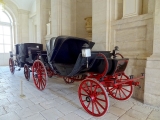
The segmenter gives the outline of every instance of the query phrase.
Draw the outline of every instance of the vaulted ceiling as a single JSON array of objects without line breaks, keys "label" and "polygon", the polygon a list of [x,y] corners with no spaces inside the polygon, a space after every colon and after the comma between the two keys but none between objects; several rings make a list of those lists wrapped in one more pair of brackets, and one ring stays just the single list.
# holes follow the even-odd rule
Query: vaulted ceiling
[{"label": "vaulted ceiling", "polygon": [[12,2],[16,4],[19,9],[22,9],[30,11],[31,7],[35,0],[11,0]]}]

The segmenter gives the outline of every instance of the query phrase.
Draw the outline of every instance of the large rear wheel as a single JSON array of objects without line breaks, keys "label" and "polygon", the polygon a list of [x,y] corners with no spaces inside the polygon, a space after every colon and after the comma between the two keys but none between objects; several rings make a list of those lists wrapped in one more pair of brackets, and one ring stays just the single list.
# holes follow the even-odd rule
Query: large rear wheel
[{"label": "large rear wheel", "polygon": [[108,109],[109,105],[108,95],[107,94],[105,89],[104,88],[98,81],[90,79],[87,79],[83,80],[79,87],[78,93],[79,95],[80,102],[84,109],[90,114],[97,117],[104,115]]},{"label": "large rear wheel", "polygon": [[15,71],[15,69],[14,62],[12,58],[9,58],[9,65],[10,71],[13,75]]},{"label": "large rear wheel", "polygon": [[35,60],[35,62],[33,64],[32,68],[32,72],[34,83],[37,88],[37,89],[41,90],[45,90],[43,89],[47,86],[46,85],[48,78],[46,70],[44,64],[39,60]]}]

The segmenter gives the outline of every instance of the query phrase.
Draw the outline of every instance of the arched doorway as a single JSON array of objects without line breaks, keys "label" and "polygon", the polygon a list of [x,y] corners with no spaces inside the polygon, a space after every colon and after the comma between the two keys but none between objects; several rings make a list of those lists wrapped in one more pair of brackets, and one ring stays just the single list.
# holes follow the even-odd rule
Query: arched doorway
[{"label": "arched doorway", "polygon": [[14,45],[13,39],[12,22],[13,24],[12,18],[11,18],[9,13],[8,12],[4,10],[5,11],[0,11],[0,65],[8,65],[9,53],[9,52],[13,50],[13,43]]}]

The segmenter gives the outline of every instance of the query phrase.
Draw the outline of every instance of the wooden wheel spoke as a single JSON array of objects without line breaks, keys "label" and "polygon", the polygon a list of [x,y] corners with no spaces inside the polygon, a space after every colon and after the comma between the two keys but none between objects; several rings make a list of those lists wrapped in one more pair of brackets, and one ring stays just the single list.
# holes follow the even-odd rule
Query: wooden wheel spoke
[{"label": "wooden wheel spoke", "polygon": [[94,113],[94,102],[92,100],[92,113]]},{"label": "wooden wheel spoke", "polygon": [[96,95],[97,96],[105,94],[102,92],[98,92]]},{"label": "wooden wheel spoke", "polygon": [[82,90],[86,92],[88,94],[90,93],[85,89],[83,87]]},{"label": "wooden wheel spoke", "polygon": [[96,98],[96,100],[99,100],[103,102],[105,102],[107,101],[99,98]]},{"label": "wooden wheel spoke", "polygon": [[88,102],[87,109],[89,107],[91,102]]},{"label": "wooden wheel spoke", "polygon": [[105,109],[96,99],[96,103],[104,110]]},{"label": "wooden wheel spoke", "polygon": [[45,86],[44,82],[42,80],[41,82],[41,88],[43,89]]},{"label": "wooden wheel spoke", "polygon": [[120,89],[122,91],[123,95],[125,95],[126,98],[127,96],[124,92],[124,91]]},{"label": "wooden wheel spoke", "polygon": [[118,89],[116,89],[115,97],[116,95],[117,97],[117,93]]},{"label": "wooden wheel spoke", "polygon": [[117,88],[113,87],[110,89],[109,89],[111,92],[115,90]]},{"label": "wooden wheel spoke", "polygon": [[90,82],[90,92],[92,95],[92,82]]},{"label": "wooden wheel spoke", "polygon": [[122,89],[128,92],[130,92],[130,91],[122,87]]},{"label": "wooden wheel spoke", "polygon": [[80,95],[88,97],[88,95],[84,94],[81,93]]},{"label": "wooden wheel spoke", "polygon": [[95,94],[98,87],[98,85],[96,85],[96,86],[93,93]]},{"label": "wooden wheel spoke", "polygon": [[99,115],[100,113],[100,112],[98,108],[97,103],[95,101],[95,106],[98,112]]},{"label": "wooden wheel spoke", "polygon": [[40,87],[40,81],[37,81],[37,85],[39,89]]},{"label": "wooden wheel spoke", "polygon": [[85,84],[85,86],[88,90],[89,92],[89,89],[87,83],[85,82],[84,86]]},{"label": "wooden wheel spoke", "polygon": [[121,99],[122,97],[121,96],[121,92],[119,88],[119,95]]}]

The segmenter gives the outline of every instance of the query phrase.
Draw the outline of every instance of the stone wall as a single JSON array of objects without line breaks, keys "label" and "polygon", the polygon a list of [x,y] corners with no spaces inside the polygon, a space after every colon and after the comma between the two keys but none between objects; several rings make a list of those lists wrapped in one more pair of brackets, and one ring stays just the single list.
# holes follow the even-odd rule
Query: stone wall
[{"label": "stone wall", "polygon": [[[148,57],[152,54],[153,46],[153,14],[146,14],[138,16],[129,18],[127,18],[123,19],[112,22],[112,33],[111,40],[112,38],[111,45],[111,49],[115,48],[113,47],[115,46],[119,46],[120,52],[125,58],[129,58],[129,62],[126,71],[127,75],[133,75],[136,77],[142,75],[140,74],[145,72],[146,62],[147,57]],[[133,96],[134,97],[138,99],[143,100],[144,98],[144,85],[145,79],[141,79],[143,80],[140,80],[141,86],[141,88],[135,87],[134,93]]]}]

